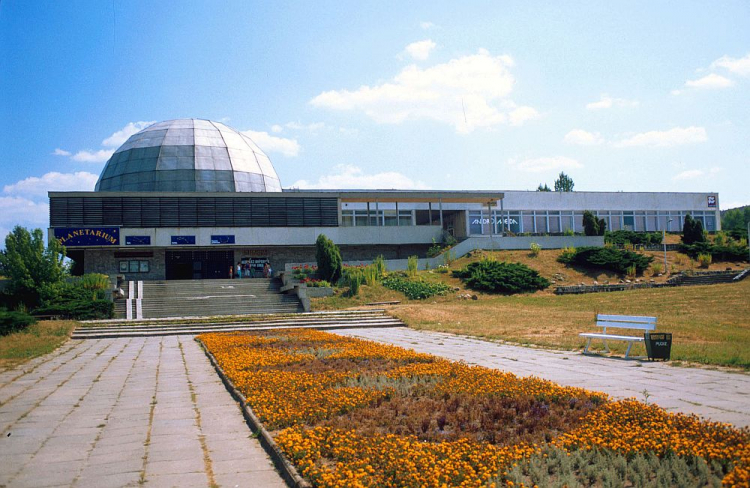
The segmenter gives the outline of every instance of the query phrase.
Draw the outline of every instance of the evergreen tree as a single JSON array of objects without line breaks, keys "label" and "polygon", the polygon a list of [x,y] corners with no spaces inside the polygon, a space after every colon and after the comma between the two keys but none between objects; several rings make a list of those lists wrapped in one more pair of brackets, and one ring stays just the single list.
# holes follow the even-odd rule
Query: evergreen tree
[{"label": "evergreen tree", "polygon": [[586,210],[583,214],[583,222],[584,232],[586,236],[599,236],[599,223],[597,219],[594,214],[590,211]]},{"label": "evergreen tree", "polygon": [[338,281],[341,276],[342,270],[342,260],[339,248],[328,238],[324,234],[320,234],[316,241],[316,259],[318,267],[318,273],[321,279],[334,283]]},{"label": "evergreen tree", "polygon": [[551,192],[552,190],[548,187],[546,183],[543,185],[540,183],[536,191],[543,192]]},{"label": "evergreen tree", "polygon": [[696,243],[697,242],[704,242],[706,239],[703,232],[702,221],[693,219],[691,215],[687,214],[684,219],[682,242],[687,245]]},{"label": "evergreen tree", "polygon": [[557,180],[555,180],[554,186],[554,190],[558,192],[572,192],[574,187],[574,183],[572,179],[567,175],[563,172],[561,172]]},{"label": "evergreen tree", "polygon": [[605,234],[606,229],[607,225],[605,220],[603,219],[599,219],[597,223],[598,225],[598,235],[600,236],[604,236]]}]

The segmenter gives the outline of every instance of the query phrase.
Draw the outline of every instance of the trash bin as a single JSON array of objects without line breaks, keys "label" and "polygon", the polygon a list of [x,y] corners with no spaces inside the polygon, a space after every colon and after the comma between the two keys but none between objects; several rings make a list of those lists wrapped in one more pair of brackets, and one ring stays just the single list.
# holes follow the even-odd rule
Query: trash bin
[{"label": "trash bin", "polygon": [[665,360],[670,360],[672,340],[672,333],[644,333],[646,349],[649,360],[654,360],[658,359]]}]

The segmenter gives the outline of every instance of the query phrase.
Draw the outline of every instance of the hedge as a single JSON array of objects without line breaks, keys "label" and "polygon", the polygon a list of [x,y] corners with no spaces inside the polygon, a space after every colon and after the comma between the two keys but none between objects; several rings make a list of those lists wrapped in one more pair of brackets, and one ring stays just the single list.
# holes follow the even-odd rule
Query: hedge
[{"label": "hedge", "polygon": [[628,268],[635,266],[637,273],[641,273],[646,270],[654,258],[650,256],[646,256],[632,251],[618,249],[613,247],[582,247],[570,252],[564,252],[558,257],[558,261],[565,264],[571,264],[589,267],[605,268],[620,273],[627,273]]},{"label": "hedge", "polygon": [[0,311],[0,337],[14,332],[22,330],[31,325],[37,322],[37,319],[27,313],[18,311],[4,311]]},{"label": "hedge", "polygon": [[520,263],[509,263],[486,259],[471,263],[460,270],[453,271],[453,276],[462,279],[467,286],[475,290],[481,290],[493,292],[510,294],[540,290],[549,286],[550,282],[536,271]]}]

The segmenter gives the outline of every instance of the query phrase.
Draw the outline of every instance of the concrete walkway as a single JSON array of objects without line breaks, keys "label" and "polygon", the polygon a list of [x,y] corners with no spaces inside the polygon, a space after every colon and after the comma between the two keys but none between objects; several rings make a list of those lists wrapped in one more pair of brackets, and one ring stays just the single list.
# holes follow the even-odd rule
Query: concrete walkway
[{"label": "concrete walkway", "polygon": [[668,410],[696,414],[715,421],[726,422],[739,426],[750,426],[750,374],[724,372],[698,368],[674,367],[667,363],[584,356],[580,353],[554,351],[507,345],[471,338],[441,333],[417,331],[405,328],[386,329],[337,330],[335,333],[383,342],[469,363],[511,372],[521,376],[535,376],[551,380],[564,385],[580,387],[604,392],[618,398],[633,397],[660,405]]},{"label": "concrete walkway", "polygon": [[286,486],[246,424],[238,407],[224,387],[203,352],[190,335],[166,337],[70,341],[56,352],[0,374],[0,487],[40,487],[55,486],[100,488],[131,486],[178,487],[281,487]]}]

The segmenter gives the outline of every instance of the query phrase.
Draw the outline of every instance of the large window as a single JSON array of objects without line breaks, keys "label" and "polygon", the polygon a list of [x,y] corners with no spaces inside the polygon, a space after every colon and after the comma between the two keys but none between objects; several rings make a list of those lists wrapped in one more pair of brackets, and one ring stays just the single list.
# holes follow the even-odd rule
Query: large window
[{"label": "large window", "polygon": [[342,210],[342,225],[347,227],[356,226],[396,226],[398,225],[403,226],[412,225],[412,210],[399,210],[397,215],[396,210],[369,210],[364,209],[362,210]]}]

